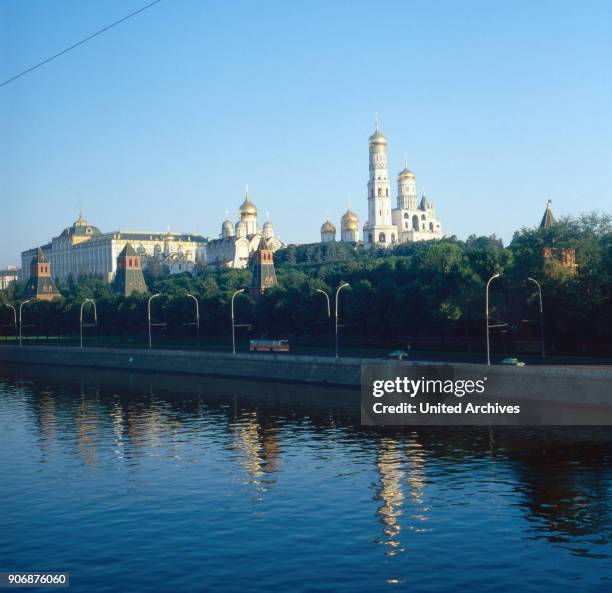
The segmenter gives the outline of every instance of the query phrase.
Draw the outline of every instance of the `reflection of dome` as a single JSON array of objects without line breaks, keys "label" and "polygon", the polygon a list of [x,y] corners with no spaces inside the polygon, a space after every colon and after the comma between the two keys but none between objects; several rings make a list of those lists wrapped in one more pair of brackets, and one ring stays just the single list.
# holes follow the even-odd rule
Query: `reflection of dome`
[{"label": "reflection of dome", "polygon": [[336,229],[334,225],[328,220],[322,225],[321,229],[321,233],[335,233]]},{"label": "reflection of dome", "polygon": [[252,215],[257,216],[257,209],[253,202],[251,202],[247,194],[244,200],[239,209],[240,214]]},{"label": "reflection of dome", "polygon": [[399,180],[406,179],[414,179],[416,178],[415,174],[411,171],[405,166],[403,170],[399,173],[398,178]]},{"label": "reflection of dome", "polygon": [[387,144],[387,140],[383,134],[378,130],[374,131],[376,132],[368,139],[369,144],[385,145]]}]

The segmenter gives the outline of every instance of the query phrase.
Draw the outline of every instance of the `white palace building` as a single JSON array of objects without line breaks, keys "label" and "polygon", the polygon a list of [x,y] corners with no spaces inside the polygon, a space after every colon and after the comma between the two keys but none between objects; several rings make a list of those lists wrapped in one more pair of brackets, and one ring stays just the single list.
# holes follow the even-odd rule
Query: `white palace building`
[{"label": "white palace building", "polygon": [[[199,235],[152,232],[134,232],[118,231],[103,233],[96,227],[89,224],[80,214],[77,220],[41,248],[51,264],[52,273],[55,278],[64,279],[70,276],[77,277],[81,275],[100,275],[108,282],[113,280],[117,267],[117,257],[128,242],[142,258],[143,267],[154,261],[168,268],[170,273],[191,272],[198,261],[204,262],[207,239]],[[21,280],[27,280],[31,262],[36,253],[36,247],[21,253]]]}]

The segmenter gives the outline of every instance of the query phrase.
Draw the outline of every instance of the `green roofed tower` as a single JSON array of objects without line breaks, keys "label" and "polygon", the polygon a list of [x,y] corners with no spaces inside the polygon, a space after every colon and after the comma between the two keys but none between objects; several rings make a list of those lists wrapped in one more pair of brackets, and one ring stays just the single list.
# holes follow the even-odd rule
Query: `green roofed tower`
[{"label": "green roofed tower", "polygon": [[556,220],[553,214],[552,209],[552,200],[548,198],[547,206],[541,222],[540,224],[540,228],[546,229],[550,228],[556,224]]},{"label": "green roofed tower", "polygon": [[51,276],[51,264],[41,247],[37,248],[35,257],[31,260],[30,267],[30,277],[26,285],[25,294],[26,298],[33,298],[50,301],[61,296]]},{"label": "green roofed tower", "polygon": [[147,287],[144,278],[141,267],[141,258],[129,242],[125,246],[117,257],[117,268],[112,285],[113,292],[126,296],[130,296],[134,292],[143,293],[147,291]]}]

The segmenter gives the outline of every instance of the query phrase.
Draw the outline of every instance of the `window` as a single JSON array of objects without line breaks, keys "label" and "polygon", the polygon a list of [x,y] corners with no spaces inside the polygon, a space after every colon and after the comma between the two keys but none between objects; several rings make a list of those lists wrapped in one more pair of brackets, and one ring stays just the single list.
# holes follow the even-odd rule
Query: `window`
[{"label": "window", "polygon": [[418,231],[419,229],[419,220],[417,214],[413,215],[412,222],[413,230]]},{"label": "window", "polygon": [[421,215],[421,220],[425,221],[426,219],[426,215],[424,214]]},{"label": "window", "polygon": [[379,197],[382,196],[382,188],[378,188],[378,195]]},{"label": "window", "polygon": [[406,211],[404,214],[404,219],[408,219],[409,217],[409,215]]},{"label": "window", "polygon": [[386,241],[385,235],[382,231],[379,235],[379,242],[381,243],[385,243]]},{"label": "window", "polygon": [[432,233],[434,231],[434,227],[433,222],[430,222],[429,225],[429,229]]},{"label": "window", "polygon": [[386,195],[388,198],[389,194],[389,190],[387,187],[386,191]]},{"label": "window", "polygon": [[371,244],[373,241],[373,237],[371,233],[369,233],[368,236],[368,242]]},{"label": "window", "polygon": [[391,235],[391,243],[395,243],[395,235],[393,232]]}]

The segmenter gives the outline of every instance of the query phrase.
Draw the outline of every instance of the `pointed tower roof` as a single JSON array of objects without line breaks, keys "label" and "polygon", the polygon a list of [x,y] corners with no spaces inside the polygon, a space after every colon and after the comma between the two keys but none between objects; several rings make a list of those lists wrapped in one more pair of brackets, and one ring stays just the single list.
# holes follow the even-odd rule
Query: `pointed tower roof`
[{"label": "pointed tower roof", "polygon": [[128,241],[118,256],[119,258],[128,257],[138,256],[138,254],[134,249],[131,244]]},{"label": "pointed tower roof", "polygon": [[540,228],[548,229],[549,228],[556,224],[556,220],[553,214],[552,209],[552,200],[548,198],[547,206],[541,222],[540,224]]},{"label": "pointed tower roof", "polygon": [[34,263],[49,263],[49,261],[43,250],[39,247],[37,247],[36,255],[35,255],[33,264]]},{"label": "pointed tower roof", "polygon": [[430,205],[427,199],[425,194],[423,194],[419,205],[419,210],[426,210],[430,208]]}]

